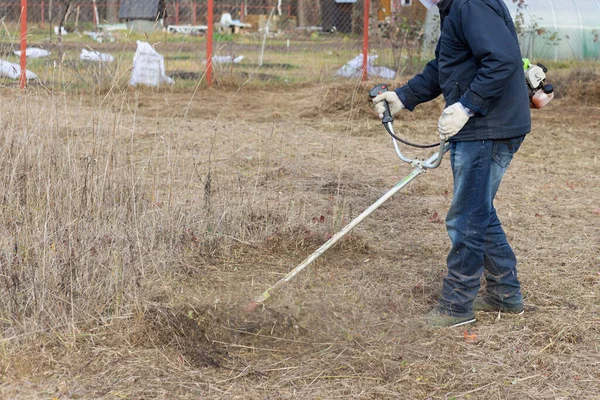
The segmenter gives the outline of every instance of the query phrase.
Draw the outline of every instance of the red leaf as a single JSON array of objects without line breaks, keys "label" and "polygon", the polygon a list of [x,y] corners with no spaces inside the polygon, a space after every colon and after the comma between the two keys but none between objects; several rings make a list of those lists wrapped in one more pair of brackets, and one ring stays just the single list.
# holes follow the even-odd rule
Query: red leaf
[{"label": "red leaf", "polygon": [[313,223],[324,223],[325,219],[326,218],[322,215],[318,217],[313,217],[312,220]]},{"label": "red leaf", "polygon": [[536,213],[535,216],[536,217],[540,218],[544,216],[543,215],[538,213]]},{"label": "red leaf", "polygon": [[439,216],[438,211],[434,212],[432,216],[428,218],[428,221],[432,223],[443,223],[443,222]]},{"label": "red leaf", "polygon": [[598,209],[594,211],[595,214],[600,215],[600,209]]},{"label": "red leaf", "polygon": [[566,183],[567,187],[569,187],[571,189],[575,189],[575,185],[567,181]]}]

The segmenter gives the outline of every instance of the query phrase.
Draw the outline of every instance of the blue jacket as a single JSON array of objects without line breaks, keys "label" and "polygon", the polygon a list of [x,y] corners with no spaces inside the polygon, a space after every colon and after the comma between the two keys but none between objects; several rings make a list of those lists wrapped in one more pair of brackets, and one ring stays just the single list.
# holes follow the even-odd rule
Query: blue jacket
[{"label": "blue jacket", "polygon": [[459,141],[513,138],[531,132],[530,104],[516,31],[509,12],[503,0],[442,0],[438,3],[441,19],[441,34],[436,47],[435,58],[427,64],[422,73],[417,75],[396,91],[406,108],[412,111],[418,104],[429,101],[443,94],[447,106],[459,101],[476,114],[452,140]]}]

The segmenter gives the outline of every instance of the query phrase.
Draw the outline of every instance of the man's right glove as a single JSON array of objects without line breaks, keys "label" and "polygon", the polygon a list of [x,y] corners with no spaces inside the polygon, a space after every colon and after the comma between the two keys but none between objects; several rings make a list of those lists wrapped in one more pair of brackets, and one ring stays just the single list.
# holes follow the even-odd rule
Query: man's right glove
[{"label": "man's right glove", "polygon": [[389,106],[390,112],[393,116],[395,115],[405,108],[404,104],[402,102],[399,98],[395,91],[388,91],[380,94],[373,98],[374,107],[380,119],[383,119],[383,116],[385,109],[383,101],[387,100]]}]

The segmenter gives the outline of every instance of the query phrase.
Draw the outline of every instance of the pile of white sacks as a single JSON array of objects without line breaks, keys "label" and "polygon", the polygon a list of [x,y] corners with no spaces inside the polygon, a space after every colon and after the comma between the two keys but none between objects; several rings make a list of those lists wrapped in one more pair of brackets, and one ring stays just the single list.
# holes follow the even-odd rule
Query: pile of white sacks
[{"label": "pile of white sacks", "polygon": [[[131,77],[129,84],[133,86],[140,85],[157,86],[163,83],[174,84],[173,79],[165,75],[164,61],[164,57],[155,50],[149,43],[145,42],[137,41],[137,49],[134,56]],[[106,53],[101,53],[93,50],[81,49],[80,60],[88,62],[111,63],[115,60],[113,55]],[[20,78],[21,72],[21,68],[18,63],[14,63],[4,60],[0,60],[0,76],[16,80]],[[33,47],[26,49],[26,57],[31,59],[47,57],[51,54],[48,50]],[[28,70],[26,70],[26,80],[38,79],[36,74]],[[21,56],[21,51],[14,51],[14,55]]]}]

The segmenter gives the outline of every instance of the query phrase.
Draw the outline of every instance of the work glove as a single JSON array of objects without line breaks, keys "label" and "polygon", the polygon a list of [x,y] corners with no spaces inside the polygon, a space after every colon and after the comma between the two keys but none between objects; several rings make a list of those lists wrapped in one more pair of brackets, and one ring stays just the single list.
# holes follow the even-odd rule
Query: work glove
[{"label": "work glove", "polygon": [[472,113],[459,102],[457,102],[445,108],[438,122],[438,131],[441,139],[447,140],[458,133],[465,125],[468,121]]},{"label": "work glove", "polygon": [[388,91],[381,93],[372,99],[376,111],[380,119],[383,119],[385,108],[383,101],[387,100],[389,107],[391,115],[394,116],[406,107],[404,105],[395,91]]}]

